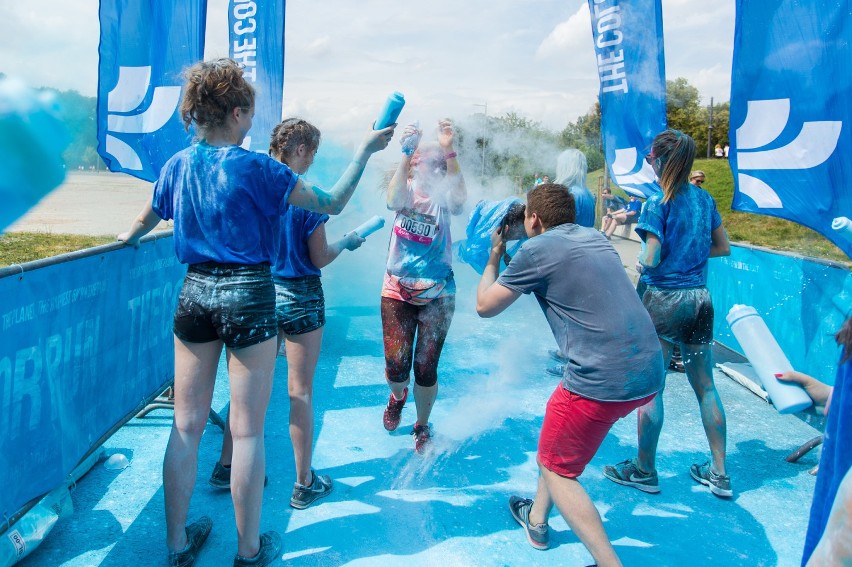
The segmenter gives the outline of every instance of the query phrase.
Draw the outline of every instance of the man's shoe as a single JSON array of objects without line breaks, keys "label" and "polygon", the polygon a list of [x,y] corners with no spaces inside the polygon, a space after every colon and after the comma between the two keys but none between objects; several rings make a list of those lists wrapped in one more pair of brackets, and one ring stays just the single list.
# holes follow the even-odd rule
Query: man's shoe
[{"label": "man's shoe", "polygon": [[170,567],[190,567],[194,565],[201,548],[205,542],[212,528],[212,521],[209,517],[205,516],[185,528],[187,536],[187,545],[183,550],[175,552],[169,552],[168,558]]},{"label": "man's shoe", "polygon": [[555,349],[551,349],[547,351],[551,359],[559,363],[563,364],[567,362],[567,358],[562,354],[561,350]]},{"label": "man's shoe", "polygon": [[640,470],[633,460],[629,459],[613,466],[608,465],[604,467],[603,473],[605,477],[619,484],[636,488],[644,492],[651,493],[659,493],[660,491],[657,472],[646,473]]},{"label": "man's shoe", "polygon": [[386,408],[384,412],[383,423],[386,430],[393,431],[398,427],[401,419],[401,412],[406,402],[408,393],[408,388],[403,389],[403,398],[398,400],[391,394]]},{"label": "man's shoe", "polygon": [[564,376],[564,364],[559,364],[554,366],[546,368],[546,372],[551,375],[560,377],[560,378]]},{"label": "man's shoe", "polygon": [[710,466],[709,461],[701,465],[695,464],[691,465],[690,474],[696,481],[709,487],[710,491],[714,494],[721,497],[731,497],[733,493],[729,476],[715,473]]},{"label": "man's shoe", "polygon": [[[217,462],[216,463],[210,478],[208,480],[209,485],[217,489],[230,490],[230,481],[231,467],[226,467]],[[264,487],[266,487],[268,483],[268,477],[264,476]]]},{"label": "man's shoe", "polygon": [[540,550],[545,550],[549,548],[549,528],[547,523],[535,525],[531,525],[529,521],[529,513],[533,504],[533,500],[521,498],[517,496],[511,496],[509,500],[509,506],[511,515],[525,531],[528,541],[533,548]]},{"label": "man's shoe", "polygon": [[329,495],[333,489],[333,483],[331,478],[327,475],[318,475],[314,469],[311,468],[312,482],[307,486],[296,483],[294,487],[290,502],[291,507],[298,509],[305,509],[316,500]]},{"label": "man's shoe", "polygon": [[416,423],[410,434],[414,435],[415,445],[415,451],[419,454],[424,454],[431,439],[431,432],[428,425],[418,425]]},{"label": "man's shoe", "polygon": [[247,558],[237,555],[233,563],[234,567],[259,567],[268,565],[281,558],[282,541],[280,535],[274,531],[269,531],[260,535],[260,548],[256,556],[251,558]]}]

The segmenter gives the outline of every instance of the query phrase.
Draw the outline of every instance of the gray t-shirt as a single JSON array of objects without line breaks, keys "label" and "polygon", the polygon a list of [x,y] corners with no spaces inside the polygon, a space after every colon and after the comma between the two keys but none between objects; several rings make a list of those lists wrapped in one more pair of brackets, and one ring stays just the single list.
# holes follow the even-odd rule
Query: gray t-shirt
[{"label": "gray t-shirt", "polygon": [[568,358],[562,385],[574,394],[601,401],[628,401],[642,398],[660,391],[663,385],[664,372],[660,345],[651,319],[626,274],[620,258],[608,240],[596,230],[573,224],[562,224],[526,241],[496,282],[510,289],[525,294],[534,293],[546,317],[561,350]]}]

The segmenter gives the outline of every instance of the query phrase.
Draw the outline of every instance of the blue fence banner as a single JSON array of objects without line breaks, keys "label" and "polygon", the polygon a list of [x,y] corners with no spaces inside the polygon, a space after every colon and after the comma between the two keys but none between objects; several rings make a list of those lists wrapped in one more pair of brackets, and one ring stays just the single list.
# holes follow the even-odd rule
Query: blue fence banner
[{"label": "blue fence banner", "polygon": [[639,197],[646,197],[660,191],[652,168],[644,159],[655,136],[666,128],[666,91],[663,40],[662,11],[660,0],[589,0],[593,38],[600,83],[601,127],[606,160],[612,180],[624,190]]},{"label": "blue fence banner", "polygon": [[732,209],[792,220],[821,233],[852,257],[852,173],[852,106],[849,101],[852,84],[852,7],[849,0],[815,0],[805,3],[794,0],[737,0],[730,106],[730,163],[736,183]]},{"label": "blue fence banner", "polygon": [[840,353],[834,336],[852,310],[852,275],[848,269],[840,265],[741,245],[731,245],[731,256],[713,259],[709,262],[708,285],[714,304],[714,339],[737,352],[744,354],[726,321],[726,314],[734,304],[751,305],[760,314],[795,369],[815,377],[829,384],[833,384]]},{"label": "blue fence banner", "polygon": [[244,66],[244,76],[256,89],[255,113],[252,126],[243,143],[243,148],[264,153],[268,151],[270,134],[282,117],[284,66],[285,0],[229,0],[229,56]]},{"label": "blue fence banner", "polygon": [[176,0],[169,2],[153,2],[146,0],[101,0],[99,11],[100,22],[99,75],[97,110],[98,152],[111,171],[123,172],[148,181],[155,181],[163,165],[175,153],[189,145],[191,137],[185,130],[177,111],[181,96],[183,70],[203,58],[207,1],[203,0]]},{"label": "blue fence banner", "polygon": [[114,250],[16,273],[6,269],[0,283],[0,406],[0,518],[12,518],[25,504],[59,486],[85,455],[117,424],[166,387],[174,375],[172,316],[186,268],[176,260],[172,237],[161,237],[142,244],[138,250],[110,245]]}]

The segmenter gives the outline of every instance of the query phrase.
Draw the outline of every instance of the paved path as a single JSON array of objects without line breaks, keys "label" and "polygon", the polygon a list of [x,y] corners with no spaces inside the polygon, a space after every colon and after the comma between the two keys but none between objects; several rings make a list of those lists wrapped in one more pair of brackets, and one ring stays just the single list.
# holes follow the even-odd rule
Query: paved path
[{"label": "paved path", "polygon": [[[386,239],[373,237],[357,254],[346,254],[323,275],[328,304],[328,323],[315,385],[316,435],[315,467],[335,478],[335,493],[303,512],[288,507],[295,472],[287,425],[286,358],[280,358],[268,418],[267,445],[269,485],[265,493],[262,527],[284,534],[284,558],[289,565],[523,566],[530,565],[588,565],[592,560],[558,514],[551,518],[553,549],[542,553],[531,548],[506,510],[510,494],[533,495],[536,479],[535,451],[545,403],[558,381],[544,371],[553,340],[535,300],[525,297],[498,318],[481,321],[473,310],[477,276],[467,266],[457,265],[458,305],[440,368],[441,388],[432,420],[436,436],[434,450],[424,458],[414,455],[409,434],[414,418],[413,407],[406,406],[399,431],[389,434],[381,426],[382,409],[388,394],[384,379],[378,298]],[[683,374],[670,373],[665,394],[666,422],[660,444],[661,494],[651,495],[613,484],[601,476],[601,467],[635,455],[635,416],[617,423],[581,479],[605,520],[606,529],[626,565],[798,566],[815,478],[806,472],[817,463],[812,453],[797,464],[784,463],[783,456],[818,432],[797,417],[780,415],[744,388],[720,375],[716,377],[728,417],[729,466],[736,496],[731,500],[717,499],[688,476],[689,464],[706,460],[708,451],[695,400]],[[105,444],[106,454],[124,453],[133,463],[124,471],[109,471],[100,462],[79,482],[73,494],[75,513],[62,521],[23,566],[162,565],[165,561],[161,466],[171,415],[160,409],[144,419],[133,419]],[[197,564],[201,567],[228,565],[237,545],[230,494],[214,491],[205,483],[218,454],[222,432],[209,424],[202,440],[198,480],[189,517],[207,514],[214,518],[214,530]],[[213,405],[218,410],[226,404],[227,378],[220,373]],[[615,240],[627,262],[635,258],[635,243]]]}]

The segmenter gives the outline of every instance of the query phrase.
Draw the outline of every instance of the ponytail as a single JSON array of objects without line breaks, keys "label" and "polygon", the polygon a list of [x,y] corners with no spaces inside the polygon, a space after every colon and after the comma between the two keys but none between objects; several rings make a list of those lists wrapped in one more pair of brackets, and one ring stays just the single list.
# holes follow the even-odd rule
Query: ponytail
[{"label": "ponytail", "polygon": [[669,129],[657,135],[652,144],[652,154],[660,163],[660,184],[663,189],[663,197],[662,202],[666,203],[673,199],[683,186],[688,182],[689,174],[695,158],[695,142],[691,137],[678,130]]}]

